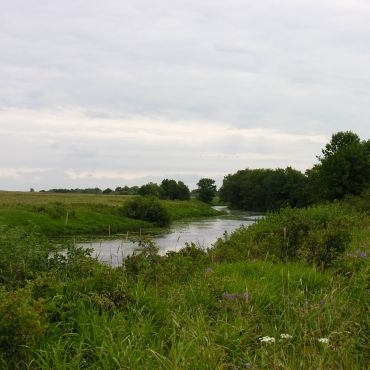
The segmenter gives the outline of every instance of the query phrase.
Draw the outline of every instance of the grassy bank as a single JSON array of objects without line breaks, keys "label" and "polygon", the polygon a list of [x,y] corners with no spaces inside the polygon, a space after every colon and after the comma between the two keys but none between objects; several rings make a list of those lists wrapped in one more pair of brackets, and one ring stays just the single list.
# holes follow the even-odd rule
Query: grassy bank
[{"label": "grassy bank", "polygon": [[[121,267],[114,269],[96,262],[83,251],[67,245],[68,256],[55,255],[53,259],[47,258],[53,245],[20,229],[3,232],[0,238],[0,283],[0,367],[6,369],[219,369],[366,369],[369,362],[367,342],[368,326],[368,265],[370,238],[370,217],[344,205],[331,205],[303,210],[287,210],[278,215],[272,215],[248,229],[243,228],[219,241],[215,248],[207,252],[190,245],[178,253],[170,252],[164,257],[158,256],[155,246],[149,241],[142,242],[140,254],[127,259]],[[315,254],[309,247],[317,242],[322,252]],[[338,224],[344,215],[348,216],[338,229]]]},{"label": "grassy bank", "polygon": [[[35,230],[42,234],[54,236],[84,234],[105,235],[129,231],[136,231],[155,227],[152,223],[141,220],[132,219],[121,215],[118,210],[133,197],[127,196],[119,196],[79,194],[22,193],[18,192],[0,192],[0,225],[11,227],[21,226],[29,230]],[[166,207],[172,220],[176,220],[188,218],[207,217],[218,214],[207,205],[196,200],[188,201],[168,201],[164,200],[160,202]]]}]

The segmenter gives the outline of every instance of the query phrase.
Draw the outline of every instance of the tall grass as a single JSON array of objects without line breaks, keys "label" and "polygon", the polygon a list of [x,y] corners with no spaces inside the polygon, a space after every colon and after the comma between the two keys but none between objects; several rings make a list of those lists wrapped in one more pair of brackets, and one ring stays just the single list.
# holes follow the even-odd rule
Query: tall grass
[{"label": "tall grass", "polygon": [[[21,230],[2,232],[1,250],[18,247],[18,254],[7,253],[0,266],[2,276],[11,277],[1,281],[0,300],[0,368],[11,369],[289,369],[366,369],[369,362],[367,342],[368,328],[368,250],[370,222],[368,216],[351,214],[349,218],[349,238],[344,251],[335,255],[330,264],[318,264],[297,255],[288,261],[277,254],[271,260],[266,253],[254,254],[254,245],[244,229],[220,242],[214,250],[204,251],[191,244],[179,252],[171,252],[162,258],[152,242],[143,240],[140,252],[124,261],[123,265],[115,269],[99,263],[89,256],[89,251],[80,250],[73,245],[66,245],[67,254],[47,253],[54,247],[45,240],[40,244],[38,236],[25,237]],[[310,218],[312,214],[326,212],[321,209],[304,211],[284,211],[280,216],[273,216],[249,231],[253,237],[270,226],[272,231],[276,225],[288,227],[289,217]],[[23,261],[24,274],[12,276],[6,263]],[[321,233],[323,222],[305,224],[313,233]],[[331,219],[323,217],[325,226]],[[357,224],[350,221],[359,216]],[[234,250],[226,255],[226,248]],[[333,209],[334,220],[338,211]],[[38,251],[36,260],[31,256]],[[34,252],[27,254],[28,247]]]}]

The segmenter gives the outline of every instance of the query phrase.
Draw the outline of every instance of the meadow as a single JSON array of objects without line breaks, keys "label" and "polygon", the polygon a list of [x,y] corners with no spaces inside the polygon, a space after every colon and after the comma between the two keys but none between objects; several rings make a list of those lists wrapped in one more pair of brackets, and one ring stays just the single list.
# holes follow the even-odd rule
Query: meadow
[{"label": "meadow", "polygon": [[[150,230],[157,227],[152,222],[124,217],[118,210],[128,202],[136,197],[134,196],[110,195],[36,193],[37,192],[0,192],[0,224],[9,227],[21,226],[26,229],[35,231],[48,236],[83,235],[101,235],[106,236],[129,231]],[[160,200],[161,204],[166,208],[172,221],[194,218],[214,216],[220,214],[206,204],[196,200],[178,201]]]},{"label": "meadow", "polygon": [[118,269],[102,264],[89,256],[89,251],[77,248],[71,243],[64,244],[67,254],[58,254],[57,247],[46,238],[21,227],[3,228],[0,239],[1,256],[0,261],[0,368],[5,369],[344,369],[367,369],[369,363],[368,332],[370,216],[356,205],[345,203],[336,203],[301,209],[287,209],[267,217],[249,228],[242,228],[231,235],[225,235],[207,252],[191,244],[178,252],[170,252],[160,257],[155,244],[150,239],[141,239],[136,256],[128,257]]}]

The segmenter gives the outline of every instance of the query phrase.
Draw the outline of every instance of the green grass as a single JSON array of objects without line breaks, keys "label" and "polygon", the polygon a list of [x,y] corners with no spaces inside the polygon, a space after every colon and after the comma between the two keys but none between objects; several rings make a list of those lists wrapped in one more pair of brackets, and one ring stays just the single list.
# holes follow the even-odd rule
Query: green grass
[{"label": "green grass", "polygon": [[[248,363],[255,369],[334,369],[353,370],[366,369],[370,361],[367,340],[369,330],[368,303],[370,220],[368,215],[352,213],[343,208],[348,217],[349,240],[344,251],[334,255],[329,265],[308,261],[299,254],[293,254],[287,263],[278,253],[272,258],[265,254],[254,254],[253,238],[257,236],[256,242],[264,244],[262,231],[279,227],[290,220],[294,227],[289,229],[291,233],[304,229],[311,239],[320,241],[320,248],[331,244],[332,239],[323,237],[322,231],[343,215],[337,208],[318,208],[305,211],[284,211],[281,216],[273,215],[251,229],[242,229],[223,241],[213,250],[205,252],[192,245],[162,257],[158,255],[152,241],[144,242],[142,253],[126,259],[122,266],[115,268],[100,264],[74,245],[65,245],[67,255],[48,254],[57,248],[46,239],[22,229],[3,230],[0,236],[0,369],[9,369],[245,369]],[[299,237],[294,245],[298,250],[307,244]],[[274,337],[275,343],[264,343],[260,339],[265,336]],[[278,249],[281,237],[271,240]],[[282,339],[280,334],[290,334],[290,339]],[[319,338],[327,338],[328,343],[320,343]],[[220,253],[233,248],[233,253]]]},{"label": "green grass", "polygon": [[[113,270],[90,262],[75,271],[64,271],[58,278],[41,278],[33,283],[34,291],[39,289],[38,300],[32,299],[23,309],[21,318],[33,322],[28,312],[38,308],[40,325],[27,323],[28,334],[37,338],[27,338],[29,347],[21,348],[12,365],[17,369],[16,360],[21,359],[39,369],[109,369],[114,368],[135,369],[243,369],[248,362],[258,369],[365,369],[367,324],[363,297],[351,288],[351,281],[328,272],[321,272],[314,268],[292,263],[288,265],[257,261],[209,265],[213,272],[206,272],[205,265],[197,265],[190,276],[178,278],[175,274],[169,276],[157,275],[157,281],[145,282],[143,275],[134,281],[120,269]],[[226,299],[224,293],[248,293],[248,301],[242,298]],[[275,337],[275,343],[270,344],[259,341],[262,336]],[[320,344],[318,338],[329,338],[329,344]],[[292,335],[291,339],[279,339],[282,333]]]},{"label": "green grass", "polygon": [[[0,192],[0,225],[11,227],[22,226],[40,233],[52,236],[85,234],[96,235],[108,235],[110,230],[111,234],[130,231],[138,231],[142,229],[150,229],[156,226],[152,223],[124,217],[119,214],[118,209],[132,197],[128,196],[119,196],[79,194],[22,193],[18,192]],[[161,200],[168,211],[172,220],[214,216],[219,214],[209,206],[201,202],[193,200],[189,201],[171,201]]]},{"label": "green grass", "polygon": [[86,194],[77,194],[49,193],[27,192],[5,191],[0,191],[0,207],[15,207],[27,205],[42,205],[59,202],[65,204],[91,204],[116,205],[121,205],[124,201],[133,197],[134,196],[118,195]]}]

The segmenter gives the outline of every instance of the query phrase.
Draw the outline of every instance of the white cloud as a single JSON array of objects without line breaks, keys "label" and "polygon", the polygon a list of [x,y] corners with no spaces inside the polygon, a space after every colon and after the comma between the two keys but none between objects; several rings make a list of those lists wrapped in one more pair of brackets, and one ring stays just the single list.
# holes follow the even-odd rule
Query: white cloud
[{"label": "white cloud", "polygon": [[[140,176],[146,179],[164,174],[181,176],[194,183],[196,177],[208,174],[222,175],[245,167],[271,167],[291,165],[300,169],[311,166],[324,143],[334,131],[351,129],[363,137],[369,136],[370,60],[370,3],[366,0],[264,0],[258,1],[232,0],[179,1],[167,0],[105,1],[89,0],[49,2],[36,0],[5,0],[0,15],[0,152],[4,168],[49,168],[33,187],[84,186],[89,180],[111,185],[117,180],[140,181]],[[31,176],[13,174],[2,175],[2,187],[28,188]]]}]

